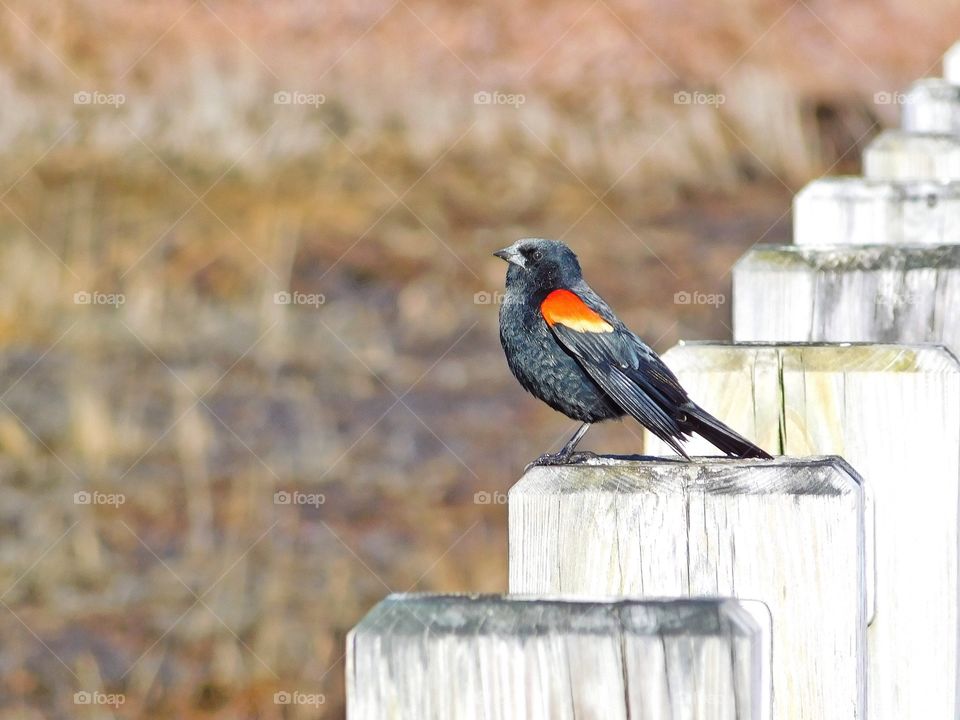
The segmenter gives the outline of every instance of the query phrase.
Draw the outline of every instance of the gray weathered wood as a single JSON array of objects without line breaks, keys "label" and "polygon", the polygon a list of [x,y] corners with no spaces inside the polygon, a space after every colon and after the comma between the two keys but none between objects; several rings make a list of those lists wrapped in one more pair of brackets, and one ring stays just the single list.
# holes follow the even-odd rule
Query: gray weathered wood
[{"label": "gray weathered wood", "polygon": [[910,87],[902,107],[902,126],[905,131],[919,133],[960,134],[960,86],[939,78],[926,78],[916,82]]},{"label": "gray weathered wood", "polygon": [[863,153],[864,176],[873,179],[896,180],[960,180],[960,137],[948,134],[914,133],[901,130],[886,130],[872,140]]},{"label": "gray weathered wood", "polygon": [[[793,456],[840,454],[861,474],[873,507],[876,610],[868,631],[869,669],[869,717],[873,720],[902,720],[906,718],[954,718],[960,710],[955,701],[958,666],[958,502],[960,498],[960,365],[948,351],[936,346],[868,345],[747,345],[691,344],[676,347],[663,355],[693,398],[762,446]],[[705,452],[709,446],[694,439],[691,452]],[[647,452],[662,450],[652,441]]]},{"label": "gray weathered wood", "polygon": [[773,717],[785,720],[849,720],[863,717],[866,608],[863,493],[857,474],[840,458],[735,461],[722,459],[628,461],[603,458],[584,465],[530,469],[509,493],[510,592],[658,596],[732,595],[764,601],[772,613],[772,647]]},{"label": "gray weathered wood", "polygon": [[802,189],[794,198],[793,209],[794,243],[799,245],[932,244],[960,243],[960,182],[871,180],[859,177],[831,177],[815,180]]},{"label": "gray weathered wood", "polygon": [[943,60],[943,75],[945,80],[960,85],[960,42],[956,42],[946,53]]},{"label": "gray weathered wood", "polygon": [[822,248],[791,246],[756,246],[737,262],[733,274],[733,302],[734,338],[739,341],[784,341],[940,343],[960,352],[960,244],[922,247],[896,246],[858,246]]},{"label": "gray weathered wood", "polygon": [[376,606],[350,633],[347,640],[347,717],[351,720],[567,720],[760,720],[769,695],[762,663],[769,660],[769,616],[760,603],[718,599],[657,601],[618,600],[606,602],[508,596],[392,595]]}]

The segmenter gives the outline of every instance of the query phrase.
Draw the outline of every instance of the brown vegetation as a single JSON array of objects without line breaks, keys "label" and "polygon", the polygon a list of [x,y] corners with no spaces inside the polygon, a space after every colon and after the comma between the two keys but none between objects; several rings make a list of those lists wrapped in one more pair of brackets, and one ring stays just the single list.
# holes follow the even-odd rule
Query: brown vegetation
[{"label": "brown vegetation", "polygon": [[[955,3],[683,2],[366,3],[68,1],[54,7],[24,1],[3,3],[0,30],[0,343],[0,460],[4,481],[0,529],[0,718],[111,716],[111,708],[75,706],[74,691],[124,693],[117,717],[343,717],[343,634],[388,590],[499,591],[505,588],[505,506],[474,503],[476,492],[503,493],[529,459],[561,441],[572,425],[519,393],[501,360],[491,294],[501,288],[503,269],[488,253],[525,234],[562,237],[577,248],[592,282],[660,350],[682,338],[728,336],[729,307],[674,305],[676,291],[728,294],[731,263],[753,242],[788,241],[790,194],[817,173],[856,168],[860,149],[897,108],[874,105],[872,97],[930,73],[960,20]],[[637,451],[636,427],[624,423],[590,437],[606,451]],[[324,693],[322,707],[275,705],[275,691]],[[120,506],[75,504],[77,491],[124,494]],[[277,491],[324,494],[322,505],[277,505]],[[477,92],[521,94],[523,104],[474,104]],[[122,294],[123,304],[77,304],[76,292]],[[677,91],[721,95],[723,104],[676,104]],[[275,104],[277,92],[324,96],[316,105]],[[277,305],[274,295],[290,290],[318,305]]]}]

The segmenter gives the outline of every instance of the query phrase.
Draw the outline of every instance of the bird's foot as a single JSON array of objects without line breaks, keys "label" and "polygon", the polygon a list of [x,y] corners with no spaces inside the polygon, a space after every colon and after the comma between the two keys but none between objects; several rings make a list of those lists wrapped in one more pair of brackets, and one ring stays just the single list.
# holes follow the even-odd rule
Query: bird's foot
[{"label": "bird's foot", "polygon": [[594,458],[598,457],[595,453],[587,451],[579,451],[581,452],[563,453],[546,453],[542,455],[536,460],[526,466],[525,472],[532,467],[543,466],[552,466],[574,464],[578,464]]}]

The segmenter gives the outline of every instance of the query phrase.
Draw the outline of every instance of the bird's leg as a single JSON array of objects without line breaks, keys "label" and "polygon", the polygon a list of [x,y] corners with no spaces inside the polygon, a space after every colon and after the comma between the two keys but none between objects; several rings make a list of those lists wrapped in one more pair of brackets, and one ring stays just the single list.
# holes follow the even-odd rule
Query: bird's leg
[{"label": "bird's leg", "polygon": [[572,455],[577,445],[589,429],[591,425],[590,423],[584,422],[576,432],[558,453],[557,452],[558,457],[568,460]]},{"label": "bird's leg", "polygon": [[581,426],[560,451],[554,454],[546,453],[526,467],[537,466],[544,466],[577,463],[596,456],[594,453],[586,452],[574,452],[577,445],[589,429],[592,424],[584,422]]}]

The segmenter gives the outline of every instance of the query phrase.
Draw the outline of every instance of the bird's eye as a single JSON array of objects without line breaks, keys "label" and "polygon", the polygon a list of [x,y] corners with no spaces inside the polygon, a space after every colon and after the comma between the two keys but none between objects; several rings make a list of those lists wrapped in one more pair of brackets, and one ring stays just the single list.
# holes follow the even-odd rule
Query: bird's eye
[{"label": "bird's eye", "polygon": [[536,250],[533,254],[533,256],[534,260],[538,261],[542,259],[543,257],[543,252],[540,250]]}]

